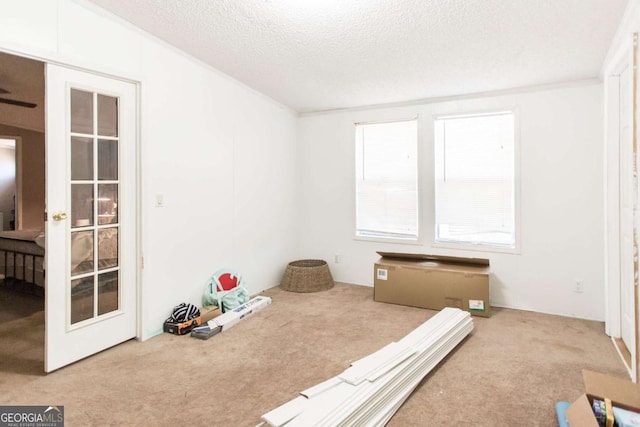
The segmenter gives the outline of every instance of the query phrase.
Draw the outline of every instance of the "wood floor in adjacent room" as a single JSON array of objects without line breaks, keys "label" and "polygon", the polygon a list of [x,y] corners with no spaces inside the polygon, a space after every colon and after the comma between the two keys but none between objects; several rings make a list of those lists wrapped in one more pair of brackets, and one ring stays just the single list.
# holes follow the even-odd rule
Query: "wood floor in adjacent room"
[{"label": "wood floor in adjacent room", "polygon": [[[28,317],[16,319],[0,313],[0,405],[64,405],[66,426],[112,425],[160,425],[256,426],[262,414],[295,397],[298,392],[342,372],[351,363],[402,337],[433,315],[435,311],[378,303],[372,300],[373,288],[338,284],[327,292],[305,294],[291,293],[275,288],[263,293],[274,299],[271,305],[227,331],[206,341],[164,334],[143,342],[130,341],[48,375],[42,374],[44,322],[41,311],[34,311]],[[475,330],[429,375],[390,421],[389,426],[463,425],[486,426],[557,426],[554,405],[557,400],[575,400],[583,391],[581,370],[586,368],[625,378],[626,371],[609,338],[604,333],[603,323],[508,309],[494,309],[491,319],[474,318]],[[7,310],[7,293],[1,292],[1,311]]]}]

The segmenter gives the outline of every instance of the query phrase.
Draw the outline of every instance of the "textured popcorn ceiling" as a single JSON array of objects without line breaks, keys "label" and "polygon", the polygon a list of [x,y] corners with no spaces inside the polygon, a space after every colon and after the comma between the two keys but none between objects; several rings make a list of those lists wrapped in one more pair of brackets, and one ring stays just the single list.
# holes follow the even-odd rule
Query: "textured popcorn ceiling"
[{"label": "textured popcorn ceiling", "polygon": [[297,111],[304,112],[407,101],[570,81],[597,77],[609,46],[628,0],[128,0],[89,0]]}]

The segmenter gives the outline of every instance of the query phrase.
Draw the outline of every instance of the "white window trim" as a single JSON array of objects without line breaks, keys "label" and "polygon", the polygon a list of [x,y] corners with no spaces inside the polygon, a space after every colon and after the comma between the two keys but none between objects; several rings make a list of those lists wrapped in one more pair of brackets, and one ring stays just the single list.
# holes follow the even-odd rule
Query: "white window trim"
[{"label": "white window trim", "polygon": [[423,153],[423,136],[421,130],[421,118],[419,114],[414,115],[388,119],[376,120],[353,121],[353,126],[376,124],[391,123],[409,121],[416,121],[417,131],[417,206],[418,233],[416,238],[403,238],[379,236],[364,236],[358,234],[357,219],[357,211],[356,206],[357,202],[356,187],[356,181],[352,179],[352,194],[354,195],[352,220],[352,241],[358,241],[407,245],[424,246],[425,242],[424,233],[424,221],[422,209],[423,205],[423,191],[421,191],[423,183],[423,175],[424,171],[421,170],[421,161]]},{"label": "white window trim", "polygon": [[[511,112],[514,117],[514,216],[515,227],[514,231],[515,243],[513,247],[499,245],[476,243],[452,242],[441,242],[436,240],[435,205],[435,178],[432,176],[430,180],[434,197],[432,203],[432,209],[430,221],[431,233],[431,247],[435,248],[511,254],[521,254],[521,180],[520,117],[519,108],[512,106],[501,108],[500,107],[483,110],[474,110],[434,115],[431,117],[430,136],[432,143],[430,149],[435,151],[435,140],[433,134],[436,120],[457,117],[490,115],[502,112]],[[435,156],[432,152],[431,176],[435,167]]]},{"label": "white window trim", "polygon": [[404,239],[399,238],[387,237],[379,236],[381,237],[373,236],[361,236],[356,234],[356,229],[354,226],[354,234],[353,241],[361,241],[383,243],[397,244],[410,245],[417,245],[422,246],[424,243],[424,238],[423,240],[419,234],[418,239],[414,238],[410,238]]},{"label": "white window trim", "polygon": [[[422,246],[426,251],[430,248],[491,253],[520,254],[522,237],[521,228],[521,168],[520,117],[519,108],[514,106],[497,106],[489,109],[475,110],[449,111],[445,114],[440,114],[428,116],[415,115],[411,117],[401,117],[385,120],[353,121],[353,125],[403,121],[417,119],[418,185],[418,239],[398,239],[381,237],[357,236],[355,201],[356,184],[354,179],[351,184],[351,190],[354,195],[354,203],[352,207],[352,228],[351,232],[353,241],[371,242],[412,246]],[[435,157],[434,124],[436,119],[441,118],[492,114],[501,111],[511,111],[514,115],[514,177],[515,243],[514,247],[506,247],[498,245],[478,244],[468,244],[453,242],[437,242],[435,231],[435,178],[433,173],[435,166]]]}]

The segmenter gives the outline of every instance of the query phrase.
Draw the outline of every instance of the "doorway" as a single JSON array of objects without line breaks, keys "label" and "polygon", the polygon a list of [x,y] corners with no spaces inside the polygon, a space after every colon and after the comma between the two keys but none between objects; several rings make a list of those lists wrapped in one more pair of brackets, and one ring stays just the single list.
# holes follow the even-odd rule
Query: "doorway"
[{"label": "doorway", "polygon": [[[0,347],[11,353],[0,357],[18,362],[22,355],[29,354],[31,375],[51,371],[137,336],[137,280],[138,274],[137,211],[138,175],[137,86],[132,82],[0,52],[0,134],[19,135],[15,230],[3,232],[0,236],[0,306],[26,308],[9,316],[14,321],[27,319],[27,323],[21,323],[13,336],[25,336],[24,329],[29,328],[29,342],[38,349],[2,342]],[[40,304],[18,304],[13,292],[26,291],[19,294],[40,298]],[[31,72],[21,71],[20,66],[32,68]],[[33,81],[24,81],[30,75]]]},{"label": "doorway", "polygon": [[2,374],[11,377],[18,382],[25,377],[42,375],[44,363],[44,310],[45,306],[44,285],[44,241],[36,239],[44,232],[45,177],[44,62],[38,61],[0,52],[0,177],[0,323],[0,358],[8,362],[2,364]]}]

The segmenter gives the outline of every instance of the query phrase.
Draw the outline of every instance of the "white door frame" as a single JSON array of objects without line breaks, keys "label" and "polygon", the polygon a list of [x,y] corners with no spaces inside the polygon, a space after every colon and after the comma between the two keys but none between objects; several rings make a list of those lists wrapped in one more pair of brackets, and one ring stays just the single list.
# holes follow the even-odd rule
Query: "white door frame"
[{"label": "white door frame", "polygon": [[[605,213],[606,223],[605,246],[606,253],[605,266],[605,294],[606,316],[605,331],[609,336],[617,338],[621,337],[621,283],[620,264],[621,260],[620,247],[620,191],[624,189],[631,191],[638,191],[638,185],[634,182],[621,183],[619,129],[619,104],[620,100],[619,85],[619,75],[626,66],[633,67],[635,39],[629,38],[618,51],[615,60],[610,62],[615,65],[605,75],[605,180]],[[627,368],[633,381],[637,381],[638,363],[638,314],[639,306],[637,297],[638,283],[638,264],[637,259],[634,263],[635,280],[634,278],[635,311],[636,317],[635,321],[634,348],[628,350],[632,356],[631,366]],[[638,229],[637,195],[631,194],[631,200],[637,200],[634,204],[634,245],[637,254],[638,243],[637,241]],[[628,160],[633,162],[634,180],[637,181],[638,162],[636,158]],[[633,82],[634,91],[637,91],[637,75],[634,71]],[[633,110],[637,117],[636,97],[634,92]],[[634,141],[637,140],[638,129],[634,127]],[[634,153],[637,155],[634,142]]]},{"label": "white door frame", "polygon": [[142,285],[143,250],[142,245],[142,216],[143,212],[141,198],[143,181],[142,176],[142,157],[141,130],[142,126],[141,115],[141,77],[129,76],[108,70],[104,71],[99,67],[79,61],[73,61],[68,58],[60,59],[54,55],[50,56],[43,52],[26,50],[22,47],[7,46],[0,43],[0,52],[61,66],[105,77],[124,81],[135,85],[136,99],[136,127],[135,148],[137,160],[136,167],[136,214],[136,278],[136,293],[137,297],[136,312],[136,340],[143,340],[143,317],[144,307]]}]

